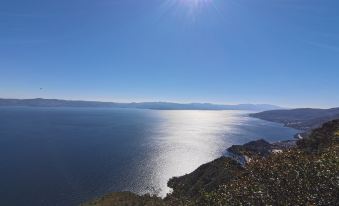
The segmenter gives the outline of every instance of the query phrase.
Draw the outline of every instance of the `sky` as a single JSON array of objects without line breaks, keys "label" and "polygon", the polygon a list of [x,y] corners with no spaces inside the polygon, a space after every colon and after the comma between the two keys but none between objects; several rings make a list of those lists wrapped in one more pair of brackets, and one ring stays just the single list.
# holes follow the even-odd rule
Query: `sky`
[{"label": "sky", "polygon": [[53,98],[125,102],[160,101],[185,102],[204,102],[230,104],[245,103],[265,103],[291,107],[317,107],[326,108],[339,106],[339,1],[334,0],[141,0],[9,0],[0,0],[0,98]]}]

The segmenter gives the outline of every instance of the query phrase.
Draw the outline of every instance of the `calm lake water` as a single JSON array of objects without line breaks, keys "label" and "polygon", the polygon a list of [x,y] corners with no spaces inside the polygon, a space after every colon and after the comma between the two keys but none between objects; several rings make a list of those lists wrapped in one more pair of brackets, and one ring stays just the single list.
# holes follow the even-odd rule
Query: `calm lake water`
[{"label": "calm lake water", "polygon": [[2,205],[66,205],[77,205],[82,202],[112,191],[131,191],[141,194],[149,192],[163,196],[170,191],[166,184],[170,177],[183,175],[192,171],[202,164],[217,158],[222,155],[226,148],[234,144],[240,144],[260,138],[264,138],[270,141],[289,139],[298,131],[277,124],[248,117],[245,112],[233,111],[165,111],[126,109],[32,108],[19,107],[15,108],[3,107],[0,110],[0,197]]}]

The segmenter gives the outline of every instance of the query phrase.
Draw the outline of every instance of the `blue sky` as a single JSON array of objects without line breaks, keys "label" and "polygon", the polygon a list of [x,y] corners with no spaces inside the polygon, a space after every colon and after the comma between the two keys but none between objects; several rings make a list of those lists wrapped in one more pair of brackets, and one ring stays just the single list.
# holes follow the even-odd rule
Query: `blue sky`
[{"label": "blue sky", "polygon": [[148,0],[29,0],[0,0],[0,97],[21,98],[43,97],[50,98],[97,100],[126,102],[133,101],[164,101],[187,102],[237,103],[268,103],[292,107],[334,107],[339,105],[339,1],[335,0]]}]

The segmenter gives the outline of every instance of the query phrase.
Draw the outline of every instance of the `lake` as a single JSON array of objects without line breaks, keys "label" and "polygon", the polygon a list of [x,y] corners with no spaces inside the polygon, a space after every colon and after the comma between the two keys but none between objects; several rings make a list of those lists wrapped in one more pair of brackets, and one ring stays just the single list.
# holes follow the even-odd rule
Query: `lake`
[{"label": "lake", "polygon": [[151,193],[163,196],[170,191],[166,184],[169,178],[182,175],[191,172],[199,166],[220,156],[233,144],[241,144],[260,138],[272,141],[291,139],[298,131],[278,124],[248,117],[245,111],[170,111],[126,109],[68,108],[0,107],[0,197],[2,205],[67,205],[77,205],[82,202],[113,191],[131,191],[140,194]]}]

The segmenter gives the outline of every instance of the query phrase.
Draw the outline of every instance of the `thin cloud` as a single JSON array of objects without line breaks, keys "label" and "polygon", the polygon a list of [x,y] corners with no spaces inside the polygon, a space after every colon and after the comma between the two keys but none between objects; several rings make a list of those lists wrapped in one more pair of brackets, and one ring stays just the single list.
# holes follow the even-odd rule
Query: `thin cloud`
[{"label": "thin cloud", "polygon": [[310,41],[306,41],[307,44],[320,48],[327,49],[332,51],[339,52],[339,45],[332,44],[322,43],[324,42]]}]

